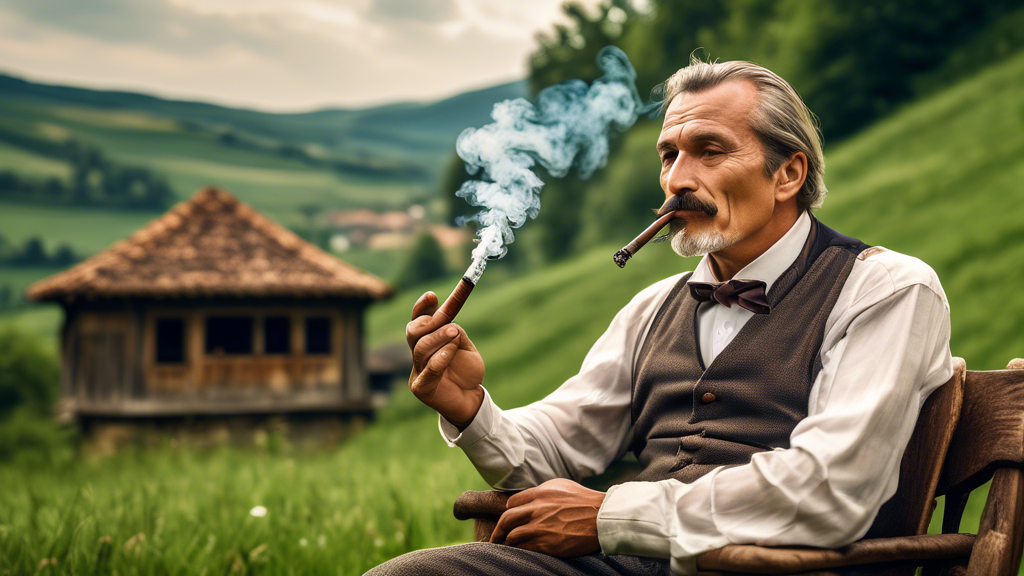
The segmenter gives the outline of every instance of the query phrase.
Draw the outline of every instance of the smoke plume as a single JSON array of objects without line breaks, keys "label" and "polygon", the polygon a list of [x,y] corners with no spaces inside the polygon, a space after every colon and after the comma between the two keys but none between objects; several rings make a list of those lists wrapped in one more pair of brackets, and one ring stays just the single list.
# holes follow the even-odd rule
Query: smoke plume
[{"label": "smoke plume", "polygon": [[467,276],[475,283],[489,259],[500,258],[507,252],[507,245],[514,240],[513,229],[521,226],[529,218],[536,218],[540,210],[539,193],[545,183],[530,169],[537,163],[555,177],[562,177],[575,165],[579,176],[586,178],[606,163],[609,148],[608,137],[611,128],[624,131],[634,123],[641,109],[641,102],[635,86],[636,74],[625,53],[614,47],[606,47],[598,54],[598,64],[605,74],[589,86],[581,80],[572,80],[541,90],[534,105],[522,98],[496,103],[491,115],[494,122],[478,129],[468,128],[458,137],[456,150],[470,174],[479,174],[479,179],[465,182],[455,194],[483,210],[464,220],[478,222],[479,243],[472,253],[473,263]]}]

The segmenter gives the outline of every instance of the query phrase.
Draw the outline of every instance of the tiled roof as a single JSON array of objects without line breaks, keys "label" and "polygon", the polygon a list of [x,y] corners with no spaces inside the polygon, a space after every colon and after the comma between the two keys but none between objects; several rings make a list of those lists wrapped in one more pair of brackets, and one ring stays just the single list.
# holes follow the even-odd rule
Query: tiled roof
[{"label": "tiled roof", "polygon": [[40,281],[29,287],[25,295],[34,300],[63,300],[81,297],[194,297],[198,296],[301,297],[339,296],[366,299],[382,299],[391,295],[393,288],[377,277],[335,258],[260,214],[225,191],[209,186],[130,236],[66,271]]}]

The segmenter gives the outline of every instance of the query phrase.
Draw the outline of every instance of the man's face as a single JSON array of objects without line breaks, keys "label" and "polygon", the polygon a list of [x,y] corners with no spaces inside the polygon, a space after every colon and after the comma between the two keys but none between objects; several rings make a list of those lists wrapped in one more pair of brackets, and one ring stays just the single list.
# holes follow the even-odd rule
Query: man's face
[{"label": "man's face", "polygon": [[[693,196],[682,203],[681,218],[672,221],[672,247],[680,255],[689,256],[722,250],[743,240],[766,225],[774,210],[774,181],[764,175],[762,146],[750,126],[750,117],[758,102],[758,93],[754,83],[738,80],[726,82],[711,89],[696,93],[683,93],[674,98],[667,109],[662,131],[657,145],[662,164],[660,181],[667,201],[674,196]],[[695,210],[698,204],[703,204],[706,210]]]}]

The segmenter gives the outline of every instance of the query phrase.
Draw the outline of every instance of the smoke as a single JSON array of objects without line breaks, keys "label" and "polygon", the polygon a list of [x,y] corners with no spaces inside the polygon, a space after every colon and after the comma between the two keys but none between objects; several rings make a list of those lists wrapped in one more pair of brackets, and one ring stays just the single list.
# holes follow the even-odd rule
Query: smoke
[{"label": "smoke", "polygon": [[491,115],[494,122],[478,129],[468,128],[457,139],[456,150],[470,174],[480,174],[479,179],[465,182],[455,194],[484,209],[464,220],[478,222],[479,243],[472,253],[475,282],[488,259],[501,258],[514,238],[513,230],[540,213],[539,193],[545,183],[530,169],[538,163],[555,177],[563,177],[575,163],[578,175],[585,178],[605,165],[609,148],[608,137],[611,127],[621,131],[631,126],[640,112],[641,102],[635,86],[636,74],[625,53],[614,47],[606,47],[598,54],[598,64],[605,74],[589,86],[581,80],[572,80],[541,90],[534,105],[522,98],[496,103]]}]

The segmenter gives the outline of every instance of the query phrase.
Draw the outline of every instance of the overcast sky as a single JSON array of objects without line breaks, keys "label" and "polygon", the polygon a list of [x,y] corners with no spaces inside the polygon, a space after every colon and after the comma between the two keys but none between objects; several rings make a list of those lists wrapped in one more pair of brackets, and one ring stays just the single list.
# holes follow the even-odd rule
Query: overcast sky
[{"label": "overcast sky", "polygon": [[189,99],[279,111],[293,111],[332,106],[357,107],[401,100],[430,100],[526,77],[526,59],[535,46],[534,34],[552,30],[553,22],[562,21],[561,0],[3,0],[0,4],[0,71],[39,81],[144,92],[166,97]]}]

